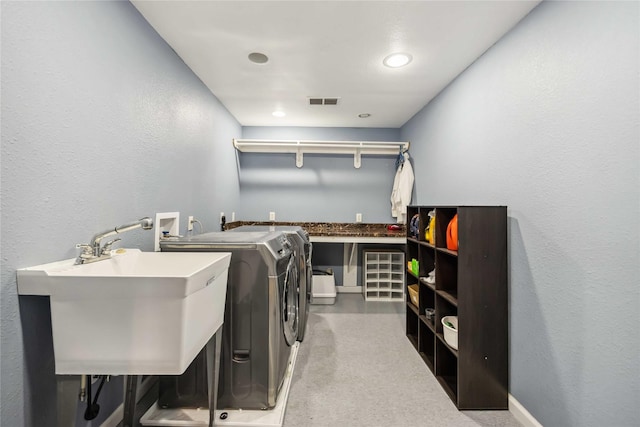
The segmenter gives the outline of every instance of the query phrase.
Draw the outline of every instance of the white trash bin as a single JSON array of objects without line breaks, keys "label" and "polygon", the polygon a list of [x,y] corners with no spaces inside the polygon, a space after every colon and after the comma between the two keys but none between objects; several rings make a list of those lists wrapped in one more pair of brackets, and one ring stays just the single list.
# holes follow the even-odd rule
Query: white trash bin
[{"label": "white trash bin", "polygon": [[322,274],[314,274],[312,277],[312,285],[311,304],[324,305],[331,305],[335,303],[336,295],[335,279],[333,274],[328,275]]}]

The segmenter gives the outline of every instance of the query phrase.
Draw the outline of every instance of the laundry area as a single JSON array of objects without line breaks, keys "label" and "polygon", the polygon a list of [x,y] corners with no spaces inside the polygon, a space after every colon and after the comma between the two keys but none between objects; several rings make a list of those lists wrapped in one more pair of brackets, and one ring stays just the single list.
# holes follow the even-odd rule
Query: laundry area
[{"label": "laundry area", "polygon": [[0,426],[5,427],[244,427],[518,427],[634,427],[640,425],[640,337],[633,325],[640,324],[640,3],[631,1],[369,1],[192,1],[172,0],[38,1],[2,0],[1,5],[1,147]]},{"label": "laundry area", "polygon": [[[358,266],[362,264],[354,254],[367,252],[358,248],[358,242],[374,247],[396,244],[395,254],[402,255],[405,231],[403,225],[319,223],[297,223],[241,221],[225,223],[222,232],[203,233],[181,238],[168,235],[159,241],[161,252],[231,252],[228,280],[229,284],[222,336],[219,385],[214,421],[220,425],[247,425],[282,426],[284,422],[292,387],[297,371],[307,369],[297,364],[297,356],[304,347],[324,346],[322,338],[305,340],[305,333],[314,330],[308,324],[314,306],[349,306],[335,303],[340,298],[361,302],[364,298],[360,277],[367,274],[363,269],[358,276]],[[207,369],[206,348],[180,377],[160,377],[159,398],[140,419],[140,424],[149,426],[178,425],[209,425]],[[397,293],[391,313],[403,312],[404,303],[404,264],[402,256],[396,267]],[[333,265],[331,259],[322,253],[337,253],[335,246],[342,249],[345,265],[321,268],[322,260]],[[323,356],[307,354],[303,349],[302,354],[306,361],[324,366],[329,362]],[[337,283],[343,296],[337,296],[335,270],[341,273]],[[357,310],[361,311],[367,306],[360,303]],[[138,395],[137,401],[144,401],[144,396]],[[159,214],[165,219],[170,214]]]},{"label": "laundry area", "polygon": [[[220,385],[214,421],[217,425],[244,426],[411,425],[415,417],[430,419],[437,416],[439,421],[451,426],[466,425],[471,421],[493,425],[516,426],[521,425],[509,411],[496,411],[472,413],[461,412],[451,405],[447,395],[436,392],[440,386],[435,377],[424,378],[424,362],[403,334],[397,332],[405,328],[406,297],[404,291],[405,262],[403,250],[388,249],[406,233],[405,227],[389,227],[379,224],[288,224],[239,221],[225,225],[226,232],[206,233],[183,239],[168,239],[159,243],[163,251],[233,251],[229,277],[230,285],[222,351]],[[181,377],[161,377],[160,399],[140,418],[141,425],[157,426],[178,425],[208,426],[207,390],[197,390],[197,376],[207,371],[205,357],[199,357]],[[275,265],[270,254],[281,253],[286,246],[283,235],[290,241],[292,257],[288,263],[281,262],[282,273],[268,273],[285,281],[278,287],[280,308],[269,307],[270,314],[280,312],[281,318],[254,319],[262,312],[261,301],[270,301],[258,289],[268,290],[269,283],[257,282],[244,290],[247,277],[260,270],[249,254],[266,244],[273,250],[260,250],[262,258]],[[336,292],[336,278],[333,269],[314,268],[313,253],[335,252],[348,258],[356,240],[361,242],[359,263],[343,264]],[[376,272],[376,294],[362,286],[349,284],[349,268],[370,264],[372,259],[379,261],[368,271],[362,267],[356,283],[365,283],[372,270]],[[278,348],[275,362],[258,354],[271,347]],[[330,247],[345,240],[353,242],[342,253]],[[418,405],[424,395],[437,395],[430,405]],[[375,390],[375,396],[385,396],[384,406],[367,392]],[[392,294],[393,276],[398,280],[398,295]],[[287,280],[298,275],[299,286]],[[273,329],[283,332],[280,337],[273,337]],[[388,283],[377,276],[388,273]],[[322,260],[332,265],[330,257],[320,256]],[[275,382],[260,383],[274,375]],[[274,248],[274,239],[280,243]],[[317,250],[324,243],[328,246]]]}]

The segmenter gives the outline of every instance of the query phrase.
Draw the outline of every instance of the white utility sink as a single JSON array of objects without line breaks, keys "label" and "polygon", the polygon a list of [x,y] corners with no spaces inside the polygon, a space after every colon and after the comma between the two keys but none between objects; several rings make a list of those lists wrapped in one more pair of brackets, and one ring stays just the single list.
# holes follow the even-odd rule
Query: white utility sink
[{"label": "white utility sink", "polygon": [[74,265],[75,259],[56,262],[17,270],[18,294],[50,296],[52,326],[56,374],[175,375],[182,374],[194,358],[223,323],[230,253],[184,253],[142,252],[137,249],[120,249],[112,251],[112,258],[88,264]]}]

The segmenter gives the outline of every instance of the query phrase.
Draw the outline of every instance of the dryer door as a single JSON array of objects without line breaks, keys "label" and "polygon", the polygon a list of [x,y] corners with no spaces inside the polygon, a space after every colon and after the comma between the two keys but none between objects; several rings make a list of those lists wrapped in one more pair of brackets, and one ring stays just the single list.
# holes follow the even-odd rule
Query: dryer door
[{"label": "dryer door", "polygon": [[296,342],[298,334],[299,319],[298,296],[298,287],[297,280],[298,276],[295,256],[291,255],[289,259],[286,273],[283,278],[284,282],[281,294],[281,303],[283,330],[286,341],[289,346],[293,345]]}]

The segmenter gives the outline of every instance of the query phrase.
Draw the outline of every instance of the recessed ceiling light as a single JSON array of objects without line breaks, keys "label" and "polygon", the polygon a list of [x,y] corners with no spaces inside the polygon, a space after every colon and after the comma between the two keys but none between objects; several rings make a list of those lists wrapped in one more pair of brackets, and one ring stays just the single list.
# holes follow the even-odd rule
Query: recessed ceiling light
[{"label": "recessed ceiling light", "polygon": [[275,111],[271,114],[275,117],[285,117],[286,115],[286,113],[282,111],[276,110],[278,111]]},{"label": "recessed ceiling light", "polygon": [[397,68],[404,66],[408,64],[412,61],[412,56],[407,53],[393,53],[384,58],[383,63],[386,67]]},{"label": "recessed ceiling light", "polygon": [[248,55],[248,59],[252,62],[259,64],[263,64],[267,62],[268,62],[269,59],[265,54],[257,52],[253,52]]},{"label": "recessed ceiling light", "polygon": [[371,114],[369,113],[362,113],[357,116],[360,118],[367,118],[371,116]]}]

